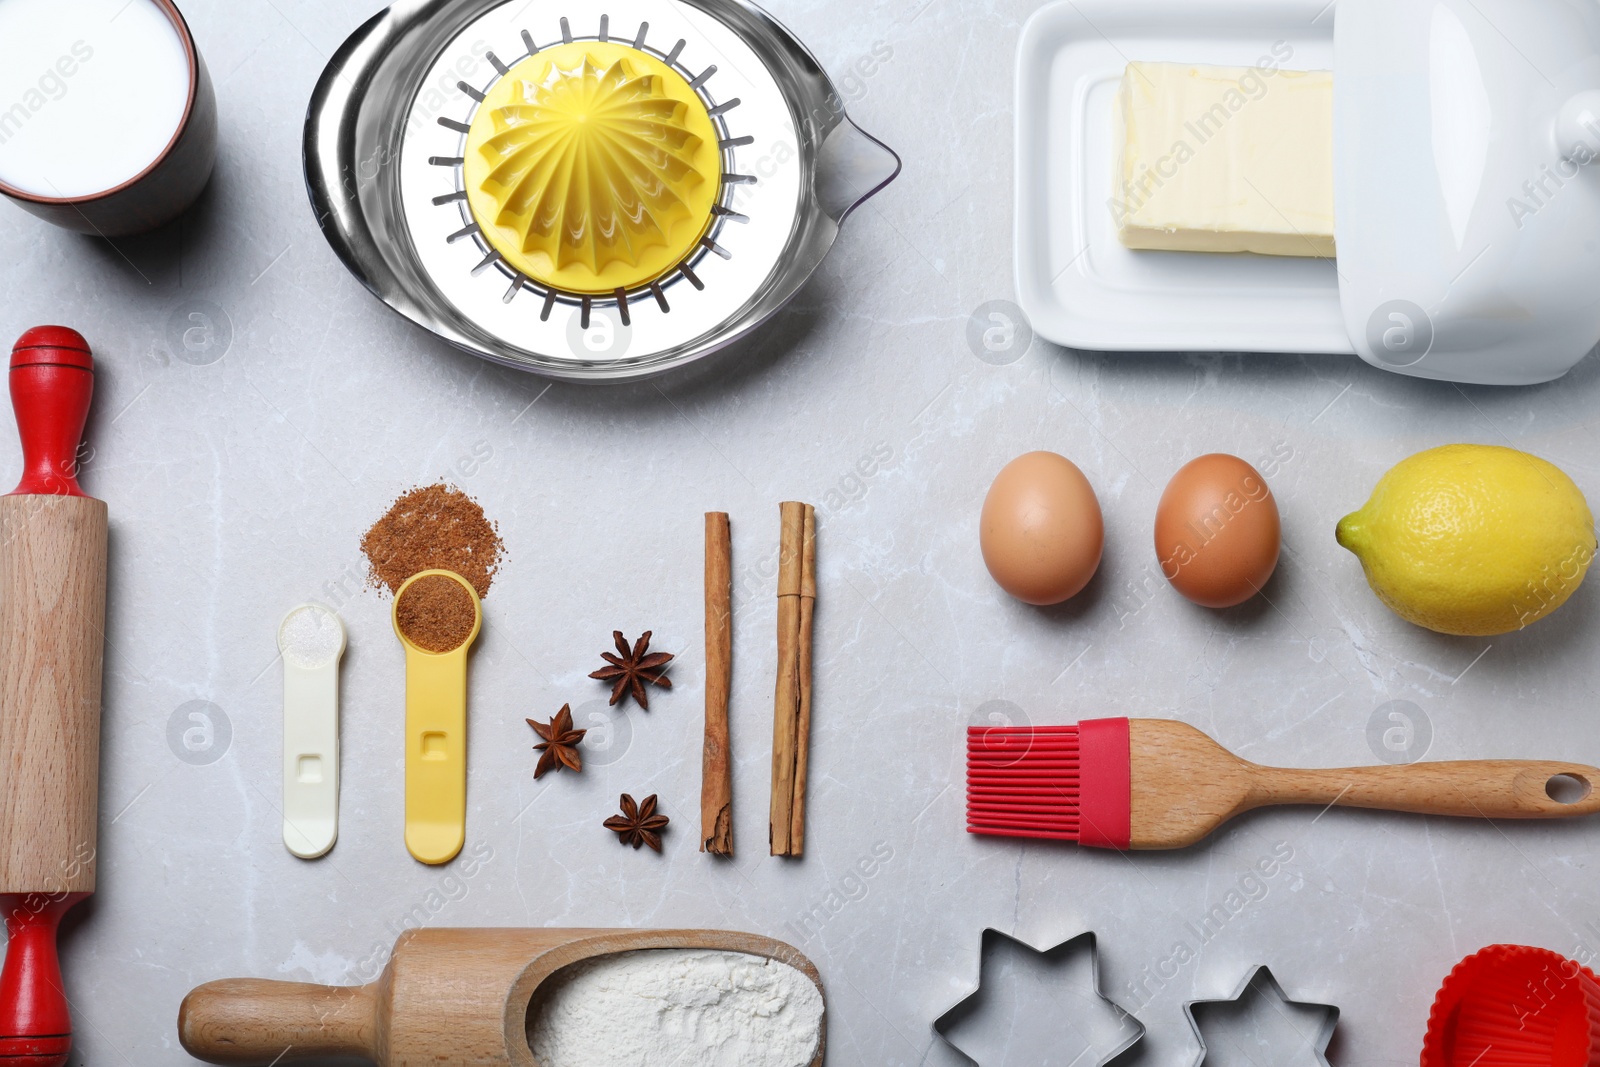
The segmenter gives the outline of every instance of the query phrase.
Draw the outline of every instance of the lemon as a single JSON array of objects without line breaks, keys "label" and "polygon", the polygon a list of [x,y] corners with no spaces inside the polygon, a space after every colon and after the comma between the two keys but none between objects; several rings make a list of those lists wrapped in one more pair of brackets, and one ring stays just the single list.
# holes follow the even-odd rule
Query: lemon
[{"label": "lemon", "polygon": [[1555,611],[1580,585],[1597,548],[1593,517],[1581,491],[1563,471],[1539,457],[1506,447],[1459,444],[1428,449],[1401,461],[1381,478],[1365,506],[1338,521],[1337,542],[1358,556],[1372,590],[1389,608],[1410,622],[1445,634],[1487,636],[1519,629]]}]

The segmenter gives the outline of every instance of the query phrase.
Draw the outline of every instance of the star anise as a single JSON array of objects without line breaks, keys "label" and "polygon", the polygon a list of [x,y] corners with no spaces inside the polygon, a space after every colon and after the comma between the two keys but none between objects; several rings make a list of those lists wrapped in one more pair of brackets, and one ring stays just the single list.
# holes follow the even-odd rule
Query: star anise
[{"label": "star anise", "polygon": [[617,833],[623,846],[631,845],[636,850],[646,843],[658,853],[662,852],[660,833],[669,823],[668,816],[656,814],[657,796],[653,793],[638,805],[629,794],[622,794],[620,800],[622,815],[608,818],[604,823],[604,827]]},{"label": "star anise", "polygon": [[587,729],[574,729],[569,705],[564,705],[548,724],[542,724],[530,718],[526,720],[542,740],[534,749],[542,752],[534,774],[535,780],[551,769],[559,770],[563,766],[579,772],[582,768],[581,757],[576,748],[587,733]]},{"label": "star anise", "polygon": [[609,665],[590,674],[591,678],[614,682],[609,704],[614,707],[627,694],[631,694],[642,709],[649,710],[645,683],[671,689],[671,681],[661,670],[675,655],[657,652],[646,654],[653,631],[645,631],[631,649],[620,631],[614,631],[613,636],[619,656],[607,652],[600,654]]}]

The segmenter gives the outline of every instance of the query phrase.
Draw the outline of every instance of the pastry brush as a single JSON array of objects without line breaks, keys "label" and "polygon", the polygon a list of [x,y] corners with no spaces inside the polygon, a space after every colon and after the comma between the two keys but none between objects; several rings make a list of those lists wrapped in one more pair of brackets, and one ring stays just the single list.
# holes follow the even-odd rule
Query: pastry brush
[{"label": "pastry brush", "polygon": [[968,832],[980,834],[1070,840],[1083,845],[1121,849],[1177,848],[1193,844],[1234,816],[1262,806],[1289,805],[1359,807],[1426,814],[1491,818],[1547,818],[1587,814],[1600,810],[1600,768],[1563,762],[1508,760],[1456,761],[1329,769],[1271,768],[1240,759],[1193,726],[1170,720],[1111,718],[1084,721],[1074,726],[969,728],[967,774]]}]

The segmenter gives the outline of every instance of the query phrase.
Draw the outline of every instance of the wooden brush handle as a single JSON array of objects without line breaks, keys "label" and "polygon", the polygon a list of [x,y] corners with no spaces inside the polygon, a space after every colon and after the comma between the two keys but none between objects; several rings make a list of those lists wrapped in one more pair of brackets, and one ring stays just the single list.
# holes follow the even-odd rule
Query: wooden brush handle
[{"label": "wooden brush handle", "polygon": [[[1288,769],[1249,765],[1251,782],[1249,807],[1289,804],[1332,805],[1450,816],[1501,818],[1545,818],[1581,815],[1600,811],[1600,767],[1554,761],[1478,760],[1330,769]],[[1553,799],[1546,790],[1551,780],[1559,776],[1570,776],[1589,786],[1583,798],[1567,804]]]},{"label": "wooden brush handle", "polygon": [[373,986],[332,987],[312,984],[241,978],[210,982],[191,991],[181,1005],[178,1026],[181,1044],[192,1056],[215,1064],[264,1065],[341,1055],[378,1059],[377,987]]}]

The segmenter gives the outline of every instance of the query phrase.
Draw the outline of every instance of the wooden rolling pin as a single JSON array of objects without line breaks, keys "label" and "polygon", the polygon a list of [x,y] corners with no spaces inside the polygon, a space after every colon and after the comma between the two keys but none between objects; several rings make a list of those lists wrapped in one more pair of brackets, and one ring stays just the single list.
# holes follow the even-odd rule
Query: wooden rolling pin
[{"label": "wooden rolling pin", "polygon": [[63,913],[94,890],[107,536],[107,505],[84,494],[76,481],[78,452],[93,391],[93,361],[86,341],[72,329],[48,325],[29,330],[16,342],[8,378],[22,449],[24,475],[15,492],[0,499],[0,904],[10,937],[0,981],[0,1067],[63,1067],[71,1046],[71,1022],[56,949],[56,929]]},{"label": "wooden rolling pin", "polygon": [[[768,957],[798,969],[823,989],[815,966],[793,946],[751,933],[698,930],[538,929],[413,929],[400,935],[385,970],[376,981],[364,986],[336,987],[268,980],[230,979],[211,982],[191,990],[180,1008],[178,1028],[181,1045],[196,1058],[221,1065],[272,1065],[333,1056],[362,1056],[384,1067],[447,1063],[459,1067],[537,1067],[527,1039],[527,1010],[540,984],[562,967],[598,956],[643,949],[684,948],[739,952]],[[822,1067],[825,1049],[826,1017],[811,1066]]]}]

